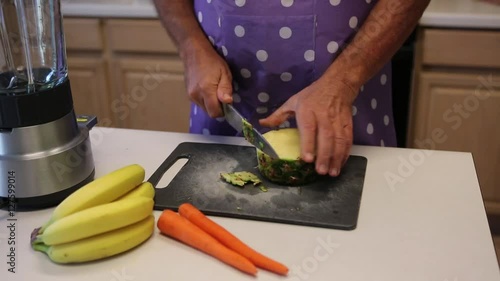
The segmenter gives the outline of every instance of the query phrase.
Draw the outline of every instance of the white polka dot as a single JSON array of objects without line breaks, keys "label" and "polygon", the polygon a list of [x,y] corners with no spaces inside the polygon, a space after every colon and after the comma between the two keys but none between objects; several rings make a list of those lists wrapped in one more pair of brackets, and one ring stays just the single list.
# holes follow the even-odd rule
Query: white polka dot
[{"label": "white polka dot", "polygon": [[210,133],[209,129],[205,128],[202,130],[202,134],[205,135],[210,135]]},{"label": "white polka dot", "polygon": [[222,51],[224,56],[227,56],[228,55],[228,51],[226,47],[225,46],[221,46]]},{"label": "white polka dot", "polygon": [[218,26],[221,27],[221,19],[219,16],[218,21]]},{"label": "white polka dot", "polygon": [[233,84],[233,88],[236,92],[239,88],[239,87],[238,83],[234,81]]},{"label": "white polka dot", "polygon": [[215,45],[215,43],[214,39],[210,36],[208,38],[212,45]]},{"label": "white polka dot", "polygon": [[282,81],[287,82],[291,80],[292,78],[292,74],[288,72],[283,72],[285,73],[282,73],[280,77]]},{"label": "white polka dot", "polygon": [[388,114],[387,116],[386,114],[383,118],[384,125],[388,126],[390,121]]},{"label": "white polka dot", "polygon": [[285,7],[291,7],[293,4],[294,0],[281,0],[281,4]]},{"label": "white polka dot", "polygon": [[258,94],[258,99],[259,101],[264,103],[269,101],[269,95],[267,93],[263,92],[262,92]]},{"label": "white polka dot", "polygon": [[236,6],[241,7],[243,7],[245,5],[246,1],[247,0],[235,0],[235,2]]},{"label": "white polka dot", "polygon": [[372,109],[376,109],[377,105],[377,101],[374,97],[371,101],[371,105]]},{"label": "white polka dot", "polygon": [[197,112],[198,108],[195,104],[194,109],[194,115],[197,115]]},{"label": "white polka dot", "polygon": [[211,3],[212,0],[207,0],[207,3]]},{"label": "white polka dot", "polygon": [[380,144],[383,148],[385,145],[385,143],[383,139],[380,141]]},{"label": "white polka dot", "polygon": [[201,23],[203,19],[203,15],[201,11],[199,11],[198,14],[198,21]]},{"label": "white polka dot", "polygon": [[337,42],[333,41],[332,41],[328,43],[327,48],[328,52],[333,54],[334,53],[338,51],[339,46]]},{"label": "white polka dot", "polygon": [[334,6],[336,6],[340,4],[341,0],[330,0],[330,4]]},{"label": "white polka dot", "polygon": [[215,119],[219,122],[224,122],[225,120],[225,118],[223,117],[219,117]]},{"label": "white polka dot", "polygon": [[280,27],[279,33],[280,37],[284,39],[288,39],[289,38],[292,36],[292,30],[288,27],[282,27],[281,29]]},{"label": "white polka dot", "polygon": [[358,23],[358,18],[354,16],[350,18],[349,22],[349,26],[353,29],[357,27]]},{"label": "white polka dot", "polygon": [[190,119],[189,122],[189,126],[191,129],[192,125],[192,119]]},{"label": "white polka dot", "polygon": [[279,128],[286,128],[290,127],[290,122],[287,120],[285,121],[280,125],[279,124]]},{"label": "white polka dot", "polygon": [[308,50],[304,53],[304,57],[306,61],[310,62],[314,61],[315,57],[315,53],[314,50]]},{"label": "white polka dot", "polygon": [[263,62],[267,60],[268,59],[268,55],[266,51],[264,50],[260,50],[256,52],[256,56],[259,61]]},{"label": "white polka dot", "polygon": [[372,0],[366,0],[366,4],[367,2],[368,4],[372,2]]},{"label": "white polka dot", "polygon": [[264,107],[260,106],[262,107],[257,107],[256,110],[256,112],[260,114],[264,114],[268,112],[268,108],[266,107]]},{"label": "white polka dot", "polygon": [[360,89],[362,91],[364,91],[364,85],[362,85]]},{"label": "white polka dot", "polygon": [[241,96],[240,98],[239,94],[235,94],[237,93],[233,94],[233,101],[236,103],[240,103],[241,101]]},{"label": "white polka dot", "polygon": [[383,86],[384,85],[387,83],[387,76],[388,75],[385,74],[381,75],[380,82]]},{"label": "white polka dot", "polygon": [[234,30],[235,34],[239,37],[243,37],[245,34],[245,30],[243,26],[239,25],[237,25]]},{"label": "white polka dot", "polygon": [[357,113],[357,107],[356,106],[352,106],[352,114],[354,117]]},{"label": "white polka dot", "polygon": [[371,135],[372,133],[373,135],[374,129],[374,128],[372,124],[373,123],[368,123],[367,128],[367,133]]},{"label": "white polka dot", "polygon": [[248,69],[244,68],[243,69],[242,68],[240,72],[242,76],[242,77],[246,78],[250,78],[251,77],[251,73]]}]

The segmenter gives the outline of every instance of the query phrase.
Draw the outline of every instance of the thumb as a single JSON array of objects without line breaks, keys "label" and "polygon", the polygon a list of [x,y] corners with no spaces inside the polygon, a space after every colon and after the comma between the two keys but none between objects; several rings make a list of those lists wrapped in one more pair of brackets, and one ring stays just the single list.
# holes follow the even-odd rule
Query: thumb
[{"label": "thumb", "polygon": [[292,97],[280,107],[270,115],[266,118],[259,120],[260,125],[264,126],[265,127],[275,127],[280,125],[294,115],[295,113],[293,109],[294,107],[291,105],[295,102],[294,101],[293,97]]},{"label": "thumb", "polygon": [[222,71],[221,75],[217,89],[217,96],[219,100],[223,103],[231,103],[232,101],[232,84],[230,79],[228,75],[223,71]]}]

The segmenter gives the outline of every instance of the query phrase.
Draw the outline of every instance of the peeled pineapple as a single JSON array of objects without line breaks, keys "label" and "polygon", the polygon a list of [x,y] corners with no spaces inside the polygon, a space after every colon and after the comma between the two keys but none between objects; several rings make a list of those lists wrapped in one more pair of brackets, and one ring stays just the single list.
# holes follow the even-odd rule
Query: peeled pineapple
[{"label": "peeled pineapple", "polygon": [[308,163],[300,159],[300,137],[298,129],[294,128],[284,128],[286,129],[272,130],[262,135],[275,150],[279,157],[279,159],[274,159],[257,148],[258,168],[261,174],[270,181],[280,184],[287,185],[301,185],[309,183],[313,181],[317,178],[318,174],[316,173],[314,163]]}]

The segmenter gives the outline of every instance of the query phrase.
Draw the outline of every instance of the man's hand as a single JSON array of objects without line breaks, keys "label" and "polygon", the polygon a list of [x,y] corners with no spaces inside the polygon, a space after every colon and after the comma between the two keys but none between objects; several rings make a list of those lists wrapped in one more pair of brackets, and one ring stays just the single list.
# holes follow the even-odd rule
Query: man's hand
[{"label": "man's hand", "polygon": [[163,25],[179,51],[179,54],[184,63],[187,88],[190,100],[202,108],[213,118],[222,116],[222,110],[219,102],[228,103],[232,102],[232,79],[230,71],[225,61],[216,52],[201,28],[196,19],[194,12],[193,1],[179,0],[153,0],[161,21]]},{"label": "man's hand", "polygon": [[301,139],[301,158],[307,162],[315,161],[316,171],[320,174],[325,175],[338,176],[342,167],[348,159],[353,140],[352,123],[352,104],[357,93],[358,89],[353,89],[341,81],[329,80],[323,77],[293,96],[271,115],[264,119],[260,120],[261,125],[270,127],[279,125],[289,118],[295,116]]},{"label": "man's hand", "polygon": [[214,118],[224,116],[219,102],[232,103],[232,77],[228,66],[224,60],[213,50],[196,50],[198,51],[184,57],[184,63],[187,75],[186,74],[187,89],[190,100],[195,103],[208,113],[210,117]]}]

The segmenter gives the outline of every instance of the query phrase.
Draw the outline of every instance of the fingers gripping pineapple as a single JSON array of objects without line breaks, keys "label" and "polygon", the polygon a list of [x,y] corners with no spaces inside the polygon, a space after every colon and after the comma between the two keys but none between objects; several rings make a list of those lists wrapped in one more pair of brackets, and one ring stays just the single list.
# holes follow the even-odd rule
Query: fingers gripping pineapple
[{"label": "fingers gripping pineapple", "polygon": [[[258,169],[261,174],[270,181],[280,184],[295,185],[307,184],[315,180],[318,175],[315,170],[314,163],[308,163],[300,159],[300,135],[298,129],[294,128],[284,128],[286,129],[272,130],[262,135],[275,150],[280,159],[275,159],[265,153],[261,150],[257,148]],[[252,129],[246,129],[247,134]],[[244,126],[252,126],[245,123]]]}]

